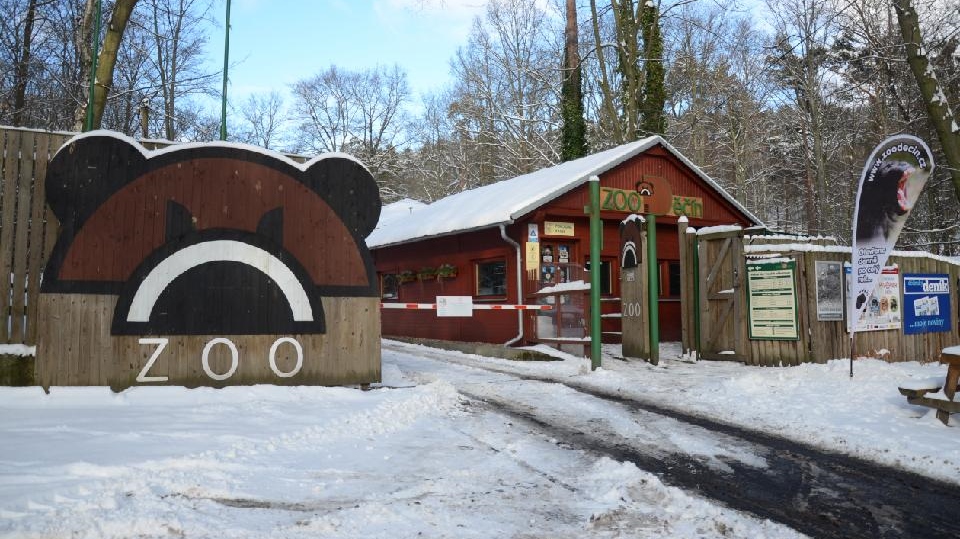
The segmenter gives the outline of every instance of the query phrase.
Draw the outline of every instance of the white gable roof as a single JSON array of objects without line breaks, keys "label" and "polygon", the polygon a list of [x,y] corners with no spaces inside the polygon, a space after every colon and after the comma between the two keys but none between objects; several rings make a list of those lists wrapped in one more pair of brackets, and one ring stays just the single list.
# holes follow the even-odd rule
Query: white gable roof
[{"label": "white gable roof", "polygon": [[428,206],[424,203],[410,198],[405,198],[386,205],[381,208],[380,216],[375,229],[383,228],[389,225],[394,221],[401,221],[409,216],[414,212]]},{"label": "white gable roof", "polygon": [[416,210],[404,219],[389,219],[389,227],[382,221],[366,240],[370,249],[512,223],[517,219],[552,200],[580,186],[592,176],[601,174],[638,154],[659,144],[679,159],[727,200],[757,224],[761,222],[701,171],[659,136],[653,136],[538,171],[452,195]]}]

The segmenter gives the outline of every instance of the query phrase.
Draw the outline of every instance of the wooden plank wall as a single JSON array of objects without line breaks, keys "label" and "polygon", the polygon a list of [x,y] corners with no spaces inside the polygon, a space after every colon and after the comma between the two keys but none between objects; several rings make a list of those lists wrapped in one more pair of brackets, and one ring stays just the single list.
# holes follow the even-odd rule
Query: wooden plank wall
[{"label": "wooden plank wall", "polygon": [[[751,249],[748,254],[770,254],[794,259],[797,263],[796,282],[800,339],[796,341],[748,340],[743,350],[736,350],[746,364],[765,366],[784,366],[812,362],[822,363],[831,359],[846,358],[850,355],[850,336],[845,327],[845,321],[817,321],[816,288],[816,261],[849,262],[849,248],[839,247],[830,239],[763,238],[754,236],[746,239],[753,246],[764,245],[769,247]],[[958,325],[958,280],[960,276],[960,264],[924,253],[892,255],[887,265],[899,265],[901,277],[901,302],[904,273],[950,274],[952,328],[948,332],[905,335],[902,329],[856,333],[856,357],[873,357],[893,362],[904,361],[937,362],[942,348],[960,344]],[[698,236],[700,264],[699,282],[701,298],[707,296],[705,268],[713,267],[713,262],[720,254],[719,246],[731,233]],[[716,307],[704,299],[699,311],[687,301],[684,310],[700,320],[703,338],[699,349],[708,359],[715,358],[706,347],[707,332],[726,321],[717,319]],[[731,311],[740,317],[741,327],[746,327],[747,319],[745,287],[741,287],[735,295],[738,305]],[[798,243],[820,245],[827,248],[810,250],[796,247]],[[715,275],[714,289],[725,287],[725,277]],[[741,276],[745,273],[746,256],[741,256],[740,266]],[[730,342],[744,342],[733,337]],[[727,329],[733,331],[731,324]]]},{"label": "wooden plank wall", "polygon": [[67,133],[59,133],[5,128],[0,130],[0,163],[2,183],[0,190],[0,277],[0,309],[0,344],[36,344],[39,283],[46,259],[56,240],[58,223],[46,207],[44,185],[46,166],[52,156],[71,135]]},{"label": "wooden plank wall", "polygon": [[681,281],[681,345],[682,353],[689,354],[699,349],[697,342],[697,322],[698,312],[696,299],[697,295],[695,282],[698,275],[698,267],[696,261],[696,254],[697,244],[695,231],[690,227],[688,222],[680,221],[678,226],[679,257]]},{"label": "wooden plank wall", "polygon": [[[44,182],[47,166],[50,160],[60,147],[76,133],[50,132],[8,127],[1,127],[0,132],[0,276],[9,276],[0,280],[0,344],[16,344],[35,345],[37,340],[37,321],[39,284],[44,266],[56,240],[59,224],[46,204]],[[168,141],[141,141],[144,147],[152,150],[170,146]],[[291,159],[302,162],[305,157],[290,155]]]}]

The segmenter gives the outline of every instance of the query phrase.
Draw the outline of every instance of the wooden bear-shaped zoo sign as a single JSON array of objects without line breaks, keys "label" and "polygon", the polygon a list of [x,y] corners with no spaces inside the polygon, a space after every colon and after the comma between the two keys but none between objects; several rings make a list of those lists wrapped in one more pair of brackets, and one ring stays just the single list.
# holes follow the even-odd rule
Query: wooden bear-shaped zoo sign
[{"label": "wooden bear-shaped zoo sign", "polygon": [[367,169],[357,161],[341,154],[322,156],[301,166],[281,155],[250,146],[220,143],[175,146],[151,152],[122,135],[101,131],[79,136],[67,142],[50,162],[45,182],[47,202],[60,224],[58,239],[45,269],[40,293],[36,377],[39,385],[107,385],[117,389],[146,383],[193,386],[267,383],[309,385],[368,383],[380,380],[380,318],[375,270],[364,240],[378,222],[381,204],[376,183]]}]

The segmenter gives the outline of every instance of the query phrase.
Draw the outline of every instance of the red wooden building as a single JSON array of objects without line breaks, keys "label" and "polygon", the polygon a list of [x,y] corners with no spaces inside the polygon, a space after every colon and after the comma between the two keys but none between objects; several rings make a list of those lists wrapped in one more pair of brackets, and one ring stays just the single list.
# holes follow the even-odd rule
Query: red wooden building
[{"label": "red wooden building", "polygon": [[[594,175],[600,177],[603,229],[601,280],[604,313],[619,313],[619,223],[631,213],[645,214],[644,197],[638,194],[646,185],[668,185],[672,195],[670,210],[657,216],[657,246],[660,281],[660,341],[680,339],[678,217],[685,214],[693,227],[737,224],[745,227],[761,225],[759,220],[661,137],[655,136],[511,179],[450,196],[426,206],[406,201],[385,207],[377,228],[367,239],[380,278],[382,302],[435,302],[437,296],[472,296],[474,304],[536,304],[536,291],[561,282],[589,280],[589,221],[584,209],[588,202],[587,180]],[[525,311],[475,310],[473,317],[438,317],[432,310],[383,309],[381,334],[460,341],[525,344],[533,333],[534,317]],[[616,316],[604,318],[604,334],[615,335],[620,329]]]}]

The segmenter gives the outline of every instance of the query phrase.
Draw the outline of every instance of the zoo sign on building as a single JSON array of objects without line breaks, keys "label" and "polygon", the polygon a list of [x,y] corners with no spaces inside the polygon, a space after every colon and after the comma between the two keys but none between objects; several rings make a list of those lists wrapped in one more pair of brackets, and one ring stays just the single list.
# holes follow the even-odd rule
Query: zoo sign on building
[{"label": "zoo sign on building", "polygon": [[345,155],[322,156],[303,165],[259,148],[225,143],[177,146],[151,153],[126,136],[97,131],[70,139],[51,161],[46,179],[47,202],[60,224],[58,239],[45,269],[39,303],[37,378],[39,385],[108,385],[116,389],[145,383],[193,386],[267,383],[328,385],[372,382],[380,380],[380,321],[377,284],[372,260],[364,241],[379,219],[380,201],[375,180],[362,164]]}]

